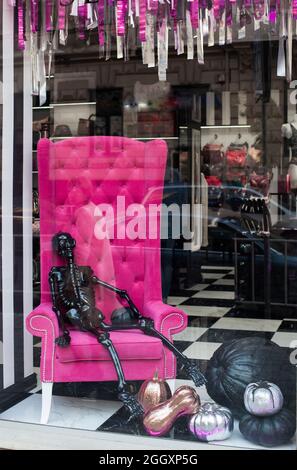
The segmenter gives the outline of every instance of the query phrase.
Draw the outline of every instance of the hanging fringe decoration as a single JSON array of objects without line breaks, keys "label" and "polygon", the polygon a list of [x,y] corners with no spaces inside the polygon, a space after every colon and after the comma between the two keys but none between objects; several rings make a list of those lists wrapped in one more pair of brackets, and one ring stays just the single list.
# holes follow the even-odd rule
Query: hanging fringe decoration
[{"label": "hanging fringe decoration", "polygon": [[[174,44],[177,55],[186,53],[189,60],[195,58],[196,49],[199,64],[204,64],[204,45],[212,46],[216,43],[221,45],[233,42],[232,34],[242,40],[248,36],[248,28],[251,28],[251,33],[262,28],[271,29],[280,40],[280,52],[284,49],[284,40],[287,46],[286,60],[287,80],[290,80],[292,57],[292,34],[296,33],[297,19],[297,0],[128,0],[4,0],[12,8],[17,8],[18,46],[20,50],[25,50],[26,40],[30,46],[33,64],[38,62],[37,55],[41,52],[50,54],[60,45],[67,45],[69,17],[75,20],[70,23],[76,25],[78,38],[82,41],[89,41],[90,31],[95,30],[98,36],[99,56],[107,60],[111,57],[112,45],[116,44],[117,58],[129,58],[128,44],[128,30],[134,28],[135,47],[141,46],[143,61],[149,68],[158,65],[159,80],[166,80],[166,73],[168,65],[168,48]],[[56,36],[61,39],[53,46],[53,40]]]}]

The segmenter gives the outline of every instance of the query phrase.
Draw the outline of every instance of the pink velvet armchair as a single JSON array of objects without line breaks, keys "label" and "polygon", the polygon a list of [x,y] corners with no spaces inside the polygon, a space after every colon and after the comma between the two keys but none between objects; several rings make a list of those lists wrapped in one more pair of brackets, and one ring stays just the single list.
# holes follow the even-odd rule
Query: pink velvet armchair
[{"label": "pink velvet armchair", "polygon": [[[118,379],[107,351],[89,333],[71,330],[71,345],[65,349],[55,345],[55,339],[61,334],[56,316],[53,311],[48,280],[49,272],[52,266],[62,264],[53,253],[51,239],[59,231],[68,232],[77,240],[75,255],[77,264],[90,266],[99,278],[128,291],[137,308],[146,316],[154,320],[156,329],[171,340],[172,335],[182,331],[187,326],[187,316],[179,309],[162,303],[160,248],[159,230],[156,237],[142,236],[133,240],[125,234],[125,229],[130,220],[125,215],[125,207],[140,203],[145,210],[142,214],[146,222],[146,234],[149,226],[149,204],[162,204],[162,189],[167,156],[167,147],[165,141],[157,140],[144,143],[132,139],[117,137],[78,137],[54,143],[47,139],[39,141],[38,152],[40,210],[41,290],[41,304],[28,315],[26,320],[27,328],[32,334],[42,338],[40,373],[42,385],[42,404],[41,423],[47,423],[50,412],[53,382],[113,381]],[[111,338],[120,357],[126,380],[144,380],[153,376],[156,368],[162,378],[175,378],[176,362],[173,353],[164,348],[160,340],[137,331],[111,333]],[[94,209],[100,204],[106,204],[114,209],[115,219],[114,223],[115,237],[102,240],[95,236],[96,224],[99,220]],[[119,306],[119,301],[113,293],[96,288],[96,305],[104,313],[107,323],[113,310]]]}]

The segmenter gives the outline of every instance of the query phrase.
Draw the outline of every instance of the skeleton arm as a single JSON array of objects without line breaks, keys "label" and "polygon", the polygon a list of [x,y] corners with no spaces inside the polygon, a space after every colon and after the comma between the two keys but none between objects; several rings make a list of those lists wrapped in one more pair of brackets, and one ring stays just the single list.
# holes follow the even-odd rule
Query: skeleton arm
[{"label": "skeleton arm", "polygon": [[63,316],[58,307],[57,296],[57,280],[59,275],[62,275],[54,268],[52,268],[49,275],[49,281],[53,305],[52,308],[56,315],[58,320],[59,326],[63,332],[63,334],[57,338],[56,337],[55,343],[62,347],[65,347],[69,345],[71,340],[69,332],[65,325]]},{"label": "skeleton arm", "polygon": [[130,308],[133,312],[135,316],[135,318],[139,319],[143,318],[141,314],[133,302],[128,293],[126,290],[120,289],[101,280],[97,277],[93,275],[92,274],[91,281],[93,283],[99,285],[108,289],[117,294],[121,299],[125,300]]}]

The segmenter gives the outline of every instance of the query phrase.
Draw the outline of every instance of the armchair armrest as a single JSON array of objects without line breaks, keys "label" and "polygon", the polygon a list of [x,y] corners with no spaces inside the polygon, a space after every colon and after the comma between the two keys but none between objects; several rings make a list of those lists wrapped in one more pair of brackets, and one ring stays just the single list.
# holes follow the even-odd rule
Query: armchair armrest
[{"label": "armchair armrest", "polygon": [[58,319],[52,309],[52,305],[49,303],[42,303],[29,314],[26,319],[26,325],[27,329],[32,335],[41,337],[42,339],[41,357],[40,368],[40,376],[42,382],[54,382],[54,370],[55,344],[55,340],[59,335],[59,328]]},{"label": "armchair armrest", "polygon": [[32,335],[36,336],[43,337],[47,336],[47,338],[53,341],[59,336],[59,327],[58,320],[56,314],[53,312],[51,303],[42,303],[37,307],[27,316],[26,321],[26,325],[27,329]]},{"label": "armchair armrest", "polygon": [[187,327],[188,319],[186,313],[180,309],[176,307],[165,304],[161,301],[151,301],[147,302],[144,306],[144,315],[154,320],[155,328],[163,334],[170,339],[172,334],[176,334],[182,331]]}]

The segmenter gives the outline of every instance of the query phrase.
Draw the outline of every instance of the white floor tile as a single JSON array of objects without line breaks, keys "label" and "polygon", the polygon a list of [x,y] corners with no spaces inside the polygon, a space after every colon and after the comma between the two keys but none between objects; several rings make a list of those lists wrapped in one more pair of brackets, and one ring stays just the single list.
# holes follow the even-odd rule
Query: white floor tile
[{"label": "white floor tile", "polygon": [[235,284],[235,281],[232,279],[226,279],[222,278],[224,279],[220,279],[214,282],[213,285],[232,286],[236,285]]},{"label": "white floor tile", "polygon": [[220,343],[200,342],[196,342],[189,346],[183,353],[184,354],[189,358],[196,359],[202,359],[209,360],[217,349],[222,345]]},{"label": "white floor tile", "polygon": [[176,341],[195,341],[203,335],[208,329],[209,328],[195,327],[188,327],[183,331],[173,336],[173,340]]},{"label": "white floor tile", "polygon": [[210,285],[208,284],[196,284],[191,287],[190,287],[185,290],[190,290],[194,291],[195,290],[199,291],[205,289]]},{"label": "white floor tile", "polygon": [[264,331],[269,332],[276,332],[280,325],[282,321],[280,320],[251,319],[247,318],[220,318],[215,324],[210,327],[215,328],[237,330]]},{"label": "white floor tile", "polygon": [[203,272],[202,275],[203,279],[207,280],[208,279],[219,279],[224,277],[226,275],[223,273],[207,272]]},{"label": "white floor tile", "polygon": [[0,343],[0,364],[3,364],[3,344],[1,340]]},{"label": "white floor tile", "polygon": [[204,265],[200,268],[203,270],[211,270],[215,269],[229,271],[234,271],[234,268],[231,266],[216,266],[208,265]]},{"label": "white floor tile", "polygon": [[[49,419],[48,426],[68,427],[75,429],[95,430],[121,407],[123,403],[103,400],[91,400],[80,398],[54,396],[53,399],[51,413]],[[40,424],[41,402],[42,398],[41,394],[33,394],[8,410],[0,414],[0,419],[30,423],[36,424]]]},{"label": "white floor tile", "polygon": [[170,305],[176,306],[187,300],[190,297],[183,297],[173,296],[169,296],[167,299],[167,303]]},{"label": "white floor tile", "polygon": [[199,298],[212,299],[216,299],[233,300],[234,298],[234,292],[224,291],[213,291],[206,290],[199,292],[192,297],[195,298]]},{"label": "white floor tile", "polygon": [[191,316],[200,316],[213,317],[217,317],[219,318],[224,316],[224,315],[231,309],[226,307],[206,306],[199,306],[181,305],[180,308],[186,313]]},{"label": "white floor tile", "polygon": [[297,347],[297,333],[283,332],[278,332],[273,335],[273,336],[271,340],[277,344],[282,347],[294,348],[295,350]]}]

